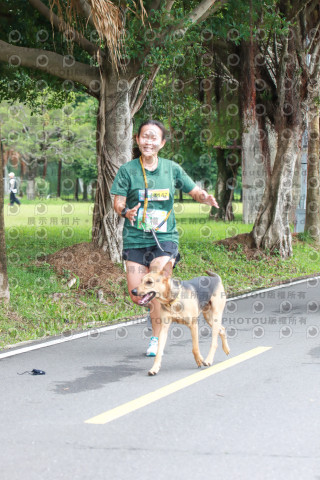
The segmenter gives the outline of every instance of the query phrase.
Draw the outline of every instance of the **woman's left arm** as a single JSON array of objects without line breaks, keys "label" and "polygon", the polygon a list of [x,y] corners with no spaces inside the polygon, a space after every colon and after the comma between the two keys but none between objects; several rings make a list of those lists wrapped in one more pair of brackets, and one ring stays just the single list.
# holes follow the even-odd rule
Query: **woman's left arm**
[{"label": "woman's left arm", "polygon": [[209,195],[206,191],[201,189],[197,186],[194,188],[189,192],[188,193],[193,199],[199,203],[206,204],[219,208],[219,206],[216,200],[213,196],[214,195]]}]

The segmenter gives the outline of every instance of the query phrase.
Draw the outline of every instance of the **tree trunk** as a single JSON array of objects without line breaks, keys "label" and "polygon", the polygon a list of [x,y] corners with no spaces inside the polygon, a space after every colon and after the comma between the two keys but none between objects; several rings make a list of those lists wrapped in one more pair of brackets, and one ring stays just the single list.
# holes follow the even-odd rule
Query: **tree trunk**
[{"label": "tree trunk", "polygon": [[2,144],[1,143],[1,134],[0,137],[0,300],[4,301],[5,303],[9,303],[10,297],[9,286],[8,282],[7,269],[6,250],[4,224],[4,193],[3,172],[4,168]]},{"label": "tree trunk", "polygon": [[[304,159],[303,150],[304,152],[303,139],[302,142],[302,147],[298,154],[296,162],[295,169],[293,177],[292,194],[292,206],[291,211],[289,215],[289,223],[292,224],[301,220],[297,218],[297,209],[300,209],[304,205],[305,199],[302,190],[302,180],[303,176],[302,165],[302,160]],[[299,232],[300,229],[298,223],[295,226],[295,231]],[[305,225],[305,218],[303,218],[303,225]]]},{"label": "tree trunk", "polygon": [[230,192],[228,202],[226,203],[225,210],[226,210],[225,221],[234,221],[234,215],[232,203],[234,198],[234,191],[237,185],[237,175],[238,169],[241,164],[241,160],[240,162],[235,160],[235,153],[231,156],[230,154],[227,158],[227,164],[231,171],[231,175],[228,178],[226,182],[226,187]]},{"label": "tree trunk", "polygon": [[35,180],[37,169],[37,162],[35,159],[29,158],[26,161],[26,166],[27,188],[27,192],[26,190],[28,200],[34,200],[36,196],[35,185]]},{"label": "tree trunk", "polygon": [[75,200],[78,201],[79,201],[79,180],[77,177],[75,180]]},{"label": "tree trunk", "polygon": [[215,193],[215,197],[219,205],[219,209],[212,207],[210,213],[210,217],[216,219],[221,219],[225,221],[234,221],[234,216],[232,206],[233,197],[239,163],[234,161],[234,154],[231,156],[226,156],[227,149],[217,149],[217,160],[218,172]]},{"label": "tree trunk", "polygon": [[85,183],[83,183],[83,200],[86,201],[88,200],[88,185]]},{"label": "tree trunk", "polygon": [[131,112],[131,90],[134,80],[112,78],[108,80],[102,73],[97,128],[97,151],[98,173],[93,220],[92,242],[108,253],[112,262],[120,263],[122,259],[122,230],[124,221],[113,211],[113,202],[110,192],[112,184],[119,167],[132,159],[132,132],[133,126]]},{"label": "tree trunk", "polygon": [[95,179],[93,182],[92,180],[91,187],[91,201],[94,201],[95,199],[97,186],[97,182]]},{"label": "tree trunk", "polygon": [[30,200],[34,200],[36,196],[35,187],[35,179],[34,177],[32,178],[28,178],[27,181],[27,189],[26,191],[27,195],[27,199]]},{"label": "tree trunk", "polygon": [[45,179],[47,174],[47,165],[48,163],[46,158],[43,166],[43,171],[42,175],[43,179]]},{"label": "tree trunk", "polygon": [[62,161],[63,160],[59,159],[58,164],[58,169],[57,186],[57,197],[60,198],[61,196],[61,183],[62,165]]},{"label": "tree trunk", "polygon": [[241,54],[241,112],[242,134],[242,166],[243,210],[243,222],[247,224],[253,223],[257,215],[258,209],[261,202],[265,187],[266,177],[266,152],[262,152],[262,144],[264,137],[261,127],[262,118],[258,118],[257,113],[256,94],[256,89],[255,85],[256,73],[255,61],[256,47],[254,42],[242,43]]},{"label": "tree trunk", "polygon": [[295,41],[298,33],[290,29],[287,38],[283,38],[283,45],[278,69],[277,84],[277,98],[274,103],[275,121],[275,129],[278,135],[277,142],[277,151],[271,177],[267,185],[253,229],[252,234],[257,247],[270,250],[271,252],[278,251],[283,259],[292,256],[292,248],[289,216],[292,206],[292,191],[294,171],[302,141],[302,135],[305,125],[305,116],[301,107],[306,97],[307,70],[300,71]]},{"label": "tree trunk", "polygon": [[265,190],[260,208],[252,233],[257,247],[270,250],[270,252],[278,251],[283,259],[292,255],[292,250],[291,235],[289,221],[289,214],[291,210],[292,202],[292,187],[295,164],[298,156],[299,145],[301,138],[301,130],[297,127],[291,131],[291,135],[287,138],[279,132],[276,159],[271,178]]},{"label": "tree trunk", "polygon": [[308,153],[308,163],[307,186],[306,214],[305,233],[306,231],[315,242],[320,243],[320,182],[319,159],[319,110],[317,107],[310,116],[309,123]]}]

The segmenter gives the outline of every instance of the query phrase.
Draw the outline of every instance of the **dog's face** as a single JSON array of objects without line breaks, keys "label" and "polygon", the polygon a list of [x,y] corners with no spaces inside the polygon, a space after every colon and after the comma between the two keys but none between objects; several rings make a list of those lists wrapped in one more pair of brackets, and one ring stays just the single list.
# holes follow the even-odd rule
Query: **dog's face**
[{"label": "dog's face", "polygon": [[168,262],[161,272],[150,272],[146,274],[143,278],[141,284],[137,288],[132,290],[133,295],[141,297],[137,302],[141,305],[145,305],[149,303],[152,299],[156,297],[161,303],[165,303],[169,301],[168,297],[170,290],[169,283],[172,272],[172,266],[171,262]]}]

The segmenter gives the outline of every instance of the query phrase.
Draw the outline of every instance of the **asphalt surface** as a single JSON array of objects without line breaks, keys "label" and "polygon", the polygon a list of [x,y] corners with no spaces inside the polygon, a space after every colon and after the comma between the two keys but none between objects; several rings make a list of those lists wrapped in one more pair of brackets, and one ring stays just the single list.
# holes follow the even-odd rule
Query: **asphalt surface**
[{"label": "asphalt surface", "polygon": [[[160,373],[154,377],[146,376],[153,360],[144,356],[150,334],[143,323],[100,333],[96,331],[86,337],[5,358],[0,358],[1,391],[0,476],[2,480],[113,479],[201,479],[205,478],[252,479],[320,479],[320,437],[319,433],[320,401],[319,375],[320,365],[320,279],[310,280],[248,297],[228,301],[224,316],[232,358],[260,346],[272,347],[268,351],[233,366],[106,424],[98,425],[85,423],[88,419],[198,372],[192,355],[190,333],[186,327],[172,325]],[[200,318],[200,345],[203,356],[209,349],[208,330]],[[219,343],[214,364],[228,360]],[[39,376],[17,374],[35,368],[44,370],[47,374]]]}]

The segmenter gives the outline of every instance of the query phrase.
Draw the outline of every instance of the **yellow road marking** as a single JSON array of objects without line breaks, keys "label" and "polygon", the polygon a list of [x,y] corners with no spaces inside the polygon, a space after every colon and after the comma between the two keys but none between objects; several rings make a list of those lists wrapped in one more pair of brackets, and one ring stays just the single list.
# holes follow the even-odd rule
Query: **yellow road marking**
[{"label": "yellow road marking", "polygon": [[94,424],[105,424],[141,408],[198,382],[224,370],[261,354],[271,349],[273,347],[258,347],[244,353],[208,368],[200,371],[177,381],[171,383],[154,391],[139,397],[85,421],[85,423]]}]

